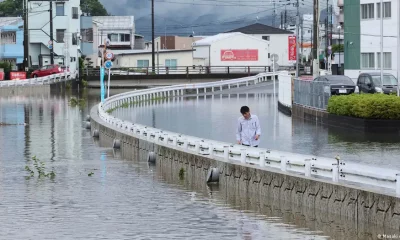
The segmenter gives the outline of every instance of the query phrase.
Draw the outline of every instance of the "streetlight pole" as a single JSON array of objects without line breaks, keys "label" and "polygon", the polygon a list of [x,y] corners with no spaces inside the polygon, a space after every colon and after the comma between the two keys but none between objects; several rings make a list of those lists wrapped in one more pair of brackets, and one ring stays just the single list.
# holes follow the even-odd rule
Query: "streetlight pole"
[{"label": "streetlight pole", "polygon": [[341,75],[341,48],[340,50],[341,46],[340,42],[341,38],[341,27],[340,25],[337,27],[339,31],[339,34],[338,44],[339,52],[339,57],[338,55],[339,61],[338,59],[339,63],[338,65],[339,75]]},{"label": "streetlight pole", "polygon": [[[383,0],[381,0],[380,3],[380,37],[380,72],[381,82],[383,82],[383,48],[383,11]],[[399,4],[398,2],[397,4]]]},{"label": "streetlight pole", "polygon": [[154,37],[155,39],[154,32],[154,0],[152,0],[151,3],[151,7],[152,23],[152,73],[155,73],[155,46]]}]

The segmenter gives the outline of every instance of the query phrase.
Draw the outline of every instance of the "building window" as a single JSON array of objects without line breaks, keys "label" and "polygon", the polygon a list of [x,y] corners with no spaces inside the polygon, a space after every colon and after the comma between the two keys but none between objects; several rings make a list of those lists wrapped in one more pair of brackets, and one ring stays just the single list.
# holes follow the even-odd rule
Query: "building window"
[{"label": "building window", "polygon": [[65,33],[65,29],[57,29],[56,32],[56,41],[59,43],[63,43],[64,41]]},{"label": "building window", "polygon": [[372,3],[368,4],[361,4],[361,19],[374,19],[374,4]]},{"label": "building window", "polygon": [[72,45],[77,45],[78,41],[77,33],[73,33],[72,36]]},{"label": "building window", "polygon": [[130,42],[130,34],[120,34],[120,42]]},{"label": "building window", "polygon": [[[383,17],[386,18],[391,18],[391,2],[384,2],[383,5],[384,6],[383,11]],[[380,11],[381,11],[380,7],[380,3],[377,3],[377,18],[380,18]]]},{"label": "building window", "polygon": [[270,36],[262,36],[262,39],[265,40],[270,41]]},{"label": "building window", "polygon": [[78,7],[72,7],[72,19],[78,19],[79,18],[78,13]]},{"label": "building window", "polygon": [[[383,55],[383,68],[386,69],[392,69],[392,53],[390,52],[384,52]],[[380,62],[381,64],[381,57],[380,59],[381,55],[379,51],[377,54],[377,64],[379,69],[381,67]]]},{"label": "building window", "polygon": [[87,29],[81,29],[81,37],[82,37],[81,41],[84,42],[93,42],[93,29],[91,28]]},{"label": "building window", "polygon": [[361,68],[366,69],[373,69],[375,66],[375,54],[373,53],[361,53]]},{"label": "building window", "polygon": [[175,59],[166,59],[165,62],[165,66],[169,68],[171,70],[176,70],[177,68],[177,60]]},{"label": "building window", "polygon": [[16,44],[16,32],[10,31],[6,32],[2,32],[1,35],[1,44]]},{"label": "building window", "polygon": [[65,16],[64,7],[64,3],[56,3],[56,16]]},{"label": "building window", "polygon": [[107,35],[108,39],[110,39],[111,42],[118,42],[119,40],[119,34],[109,34]]},{"label": "building window", "polygon": [[137,67],[140,68],[145,68],[149,67],[149,60],[137,60]]}]

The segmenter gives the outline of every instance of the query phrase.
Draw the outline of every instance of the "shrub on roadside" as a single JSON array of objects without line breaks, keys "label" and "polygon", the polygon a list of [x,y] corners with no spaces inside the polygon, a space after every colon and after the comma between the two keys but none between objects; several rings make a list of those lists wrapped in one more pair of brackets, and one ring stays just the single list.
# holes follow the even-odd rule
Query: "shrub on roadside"
[{"label": "shrub on roadside", "polygon": [[400,119],[400,98],[394,95],[378,94],[353,94],[349,95],[332,96],[329,100],[327,111],[332,114],[359,118],[374,119]]}]

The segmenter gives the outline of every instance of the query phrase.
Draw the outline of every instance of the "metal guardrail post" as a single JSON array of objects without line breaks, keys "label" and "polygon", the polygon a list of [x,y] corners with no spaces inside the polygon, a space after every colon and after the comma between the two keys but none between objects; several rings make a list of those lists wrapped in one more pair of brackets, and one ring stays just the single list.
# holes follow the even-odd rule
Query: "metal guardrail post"
[{"label": "metal guardrail post", "polygon": [[241,163],[245,164],[246,162],[246,149],[241,149]]},{"label": "metal guardrail post", "polygon": [[311,177],[311,159],[305,159],[305,176],[307,177]]},{"label": "metal guardrail post", "polygon": [[334,182],[338,182],[339,180],[339,170],[338,165],[337,163],[333,163],[332,166],[332,181]]},{"label": "metal guardrail post", "polygon": [[265,162],[266,164],[265,160],[265,156],[266,156],[265,152],[260,152],[259,163],[260,167],[265,167]]},{"label": "metal guardrail post", "polygon": [[224,146],[223,148],[224,154],[224,158],[225,160],[229,160],[229,146]]},{"label": "metal guardrail post", "polygon": [[195,147],[194,151],[197,153],[201,152],[200,151],[200,142],[199,141],[195,141]]},{"label": "metal guardrail post", "polygon": [[280,161],[281,171],[282,171],[286,172],[287,168],[287,163],[286,158],[285,156],[281,156],[280,159],[281,163]]},{"label": "metal guardrail post", "polygon": [[214,155],[214,150],[212,142],[211,144],[210,142],[208,146],[209,150],[209,155],[212,156]]},{"label": "metal guardrail post", "polygon": [[399,196],[400,196],[400,173],[397,173],[396,176],[396,195]]}]

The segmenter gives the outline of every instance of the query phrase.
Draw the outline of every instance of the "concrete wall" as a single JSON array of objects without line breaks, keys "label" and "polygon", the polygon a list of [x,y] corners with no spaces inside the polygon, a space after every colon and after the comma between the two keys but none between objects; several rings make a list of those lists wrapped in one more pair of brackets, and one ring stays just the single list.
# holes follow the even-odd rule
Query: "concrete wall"
[{"label": "concrete wall", "polygon": [[[161,52],[155,56],[156,60],[156,67],[157,65],[157,56],[159,56],[159,66],[165,66],[165,61],[168,59],[176,59],[177,61],[177,65],[178,67],[183,66],[192,66],[193,64],[192,51],[184,51],[180,52]],[[146,60],[149,62],[149,66],[151,66],[152,62],[152,57],[151,52],[147,52],[147,53],[140,54],[124,55],[116,55],[114,63],[115,68],[122,67],[137,67],[137,61],[140,60]]]},{"label": "concrete wall", "polygon": [[260,205],[264,206],[273,202],[278,203],[288,202],[298,211],[304,211],[295,207],[298,206],[312,212],[317,211],[329,218],[337,218],[339,222],[346,221],[353,223],[353,227],[358,228],[370,229],[370,226],[378,226],[392,232],[400,231],[400,198],[381,194],[353,186],[333,183],[329,181],[315,179],[265,168],[261,169],[255,166],[242,165],[238,163],[226,162],[221,159],[212,159],[206,156],[183,152],[170,146],[166,146],[150,143],[143,139],[139,139],[128,133],[122,133],[117,129],[104,123],[97,115],[97,105],[91,109],[91,131],[98,130],[100,143],[106,147],[111,147],[114,139],[119,139],[121,143],[121,150],[125,156],[130,155],[135,158],[135,154],[142,149],[142,157],[146,158],[146,151],[154,151],[157,156],[157,165],[169,166],[174,169],[176,175],[182,167],[187,176],[194,178],[198,181],[205,182],[208,171],[211,167],[218,167],[220,174],[219,186],[234,195],[239,196],[243,195],[256,199],[261,199]]}]

